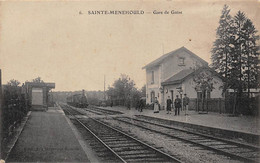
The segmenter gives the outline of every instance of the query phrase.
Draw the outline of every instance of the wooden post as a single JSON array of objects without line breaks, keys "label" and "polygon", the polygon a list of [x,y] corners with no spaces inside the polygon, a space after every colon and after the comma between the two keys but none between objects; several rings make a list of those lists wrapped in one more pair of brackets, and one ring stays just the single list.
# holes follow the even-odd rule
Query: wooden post
[{"label": "wooden post", "polygon": [[218,103],[219,113],[222,114],[221,107],[221,98],[218,98]]},{"label": "wooden post", "polygon": [[207,114],[208,112],[208,95],[206,90],[206,96],[205,94],[206,98],[206,104]]},{"label": "wooden post", "polygon": [[[225,115],[226,111],[226,105],[225,102],[226,104],[226,99],[224,99],[223,112]],[[220,108],[222,105],[222,103],[223,99],[221,99]]]},{"label": "wooden post", "polygon": [[29,104],[28,95],[28,84],[25,83],[24,87],[25,86],[24,90],[25,88],[25,100],[26,110],[26,114],[29,110],[28,102]]},{"label": "wooden post", "polygon": [[222,102],[223,101],[222,98],[219,98],[220,102],[220,105],[219,106],[221,110],[221,114],[224,113],[225,113],[225,105],[224,105],[222,110]]},{"label": "wooden post", "polygon": [[3,151],[2,149],[4,148],[2,144],[3,136],[3,125],[2,127],[3,123],[3,100],[2,87],[2,83],[1,68],[0,71],[0,158],[3,158],[3,154],[2,151]]},{"label": "wooden post", "polygon": [[227,89],[224,93],[224,110],[223,108],[224,112],[225,114],[226,112],[227,104],[226,100],[227,102]]},{"label": "wooden post", "polygon": [[202,91],[202,112],[204,112],[204,91]]},{"label": "wooden post", "polygon": [[197,106],[196,111],[199,112],[199,96],[197,91],[197,101],[196,99],[197,103]]}]

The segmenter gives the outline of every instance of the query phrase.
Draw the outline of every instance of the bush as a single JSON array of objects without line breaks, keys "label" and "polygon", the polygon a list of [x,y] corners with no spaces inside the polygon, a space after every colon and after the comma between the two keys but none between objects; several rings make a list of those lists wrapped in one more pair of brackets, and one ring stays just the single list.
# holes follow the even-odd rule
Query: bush
[{"label": "bush", "polygon": [[[259,115],[258,105],[258,101],[259,97],[254,97],[248,98],[247,94],[242,94],[241,98],[237,97],[237,102],[235,114],[250,115]],[[230,94],[232,95],[227,96],[226,101],[226,109],[228,113],[232,113],[233,112],[234,102],[234,94]]]},{"label": "bush", "polygon": [[21,122],[22,118],[26,115],[28,111],[26,107],[26,104],[27,100],[25,99],[25,95],[20,92],[22,92],[21,89],[23,88],[16,86],[10,86],[8,85],[4,87],[4,95],[3,93],[4,98],[3,105],[3,127],[4,137],[8,136],[14,127]]}]

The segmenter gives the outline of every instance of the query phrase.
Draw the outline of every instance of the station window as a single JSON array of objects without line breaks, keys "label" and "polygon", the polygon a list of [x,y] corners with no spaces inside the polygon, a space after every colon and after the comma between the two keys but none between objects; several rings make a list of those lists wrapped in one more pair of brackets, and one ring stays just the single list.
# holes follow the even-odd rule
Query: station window
[{"label": "station window", "polygon": [[185,58],[183,57],[179,57],[179,61],[178,65],[180,66],[184,66],[185,64],[184,60],[185,62]]},{"label": "station window", "polygon": [[153,90],[151,93],[151,103],[154,102],[155,96],[155,92]]},{"label": "station window", "polygon": [[154,71],[152,71],[151,82],[151,84],[154,84]]},{"label": "station window", "polygon": [[202,92],[197,92],[197,97],[198,99],[202,99]]},{"label": "station window", "polygon": [[[207,92],[203,94],[202,92],[197,92],[197,95],[198,99],[203,99],[201,98],[205,99],[207,98],[210,99],[211,97],[211,92],[207,91]],[[206,95],[207,95],[207,96],[206,97]]]},{"label": "station window", "polygon": [[208,99],[211,98],[211,92],[208,91],[207,93],[207,97]]}]

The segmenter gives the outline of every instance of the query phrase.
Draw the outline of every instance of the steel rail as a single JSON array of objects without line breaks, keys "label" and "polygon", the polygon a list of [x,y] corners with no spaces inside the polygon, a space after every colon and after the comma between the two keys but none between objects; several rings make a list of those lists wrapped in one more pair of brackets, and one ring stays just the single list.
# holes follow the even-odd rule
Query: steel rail
[{"label": "steel rail", "polygon": [[[105,123],[95,119],[92,119],[94,118],[87,116],[94,121],[99,123],[111,129],[124,135],[125,136],[130,138],[149,148],[152,149],[166,157],[180,163],[182,163],[182,161],[166,153],[155,148],[150,145],[139,140],[130,135],[123,132],[113,127],[106,124]],[[72,108],[70,108],[76,111],[77,112],[82,113],[80,112],[79,111]],[[75,117],[77,121],[80,121],[76,118],[78,117]],[[81,122],[80,122],[81,124],[83,123]],[[83,125],[85,126],[84,123]]]},{"label": "steel rail", "polygon": [[[190,134],[191,134],[204,137],[206,138],[224,142],[225,143],[229,143],[228,145],[234,145],[238,146],[234,148],[239,148],[246,147],[247,149],[258,150],[259,150],[260,147],[253,146],[245,144],[232,141],[224,139],[211,136],[203,134],[185,130],[169,126],[155,123],[143,120],[135,119],[137,118],[132,118],[134,120],[150,124],[158,126],[176,130]],[[252,160],[252,159],[235,154],[228,152],[212,147],[199,143],[189,140],[185,139],[175,136],[155,130],[131,123],[126,121],[120,120],[118,118],[114,118],[117,120],[133,125],[146,129],[151,131],[158,132],[167,136],[173,137],[188,142],[201,146],[205,147],[205,148],[213,150],[225,155],[236,158],[241,159],[245,161],[253,162],[257,162],[256,160]],[[101,110],[103,109],[99,108],[97,108]],[[131,119],[127,117],[126,117],[123,118],[126,118]],[[255,152],[257,152],[256,150]]]},{"label": "steel rail", "polygon": [[91,107],[96,109],[97,110],[101,110],[101,113],[103,110],[103,112],[107,113],[120,114],[124,114],[122,112],[118,111],[111,110],[107,109],[100,108],[96,106],[91,105]]},{"label": "steel rail", "polygon": [[189,143],[195,144],[199,146],[201,146],[208,149],[216,151],[224,155],[238,159],[242,159],[243,161],[250,162],[258,162],[257,160],[253,160],[242,156],[227,152],[216,148],[212,147],[202,144],[189,140],[176,136],[160,131],[156,130],[146,127],[140,125],[134,124],[130,122],[122,120],[117,119],[119,118],[113,118],[119,121],[133,125],[147,130],[162,134],[163,135],[164,135],[178,139]]},{"label": "steel rail", "polygon": [[100,142],[103,144],[101,145],[103,145],[108,149],[118,158],[123,162],[126,163],[128,163],[120,156],[112,149],[104,142],[90,129],[85,125],[74,115],[69,112],[71,111],[66,110],[69,114],[73,116],[78,123],[79,123],[87,130]]},{"label": "steel rail", "polygon": [[[258,150],[259,152],[260,148],[260,147],[251,145],[250,144],[246,144],[233,141],[221,138],[220,138],[213,136],[208,135],[196,132],[186,130],[178,128],[163,124],[159,124],[152,122],[144,120],[137,119],[135,118],[131,118],[131,119],[142,122],[147,123],[158,126],[167,128],[177,130],[183,132],[185,132],[189,134],[192,134],[200,136],[207,137],[207,138],[216,140],[226,142],[224,143],[229,143],[233,145],[241,146],[247,148],[253,149],[254,150]],[[125,117],[123,118],[127,118],[129,117]]]},{"label": "steel rail", "polygon": [[134,140],[149,148],[150,148],[160,153],[161,154],[166,156],[169,157],[169,158],[174,160],[178,162],[182,162],[178,159],[177,159],[174,157],[166,153],[155,148],[150,145],[143,142],[137,139],[132,136],[121,131],[117,129],[102,122],[98,120],[94,119],[93,120],[95,121],[112,129],[128,137],[129,137]]},{"label": "steel rail", "polygon": [[94,111],[88,108],[85,108],[82,110],[86,111],[99,115],[103,115],[103,113],[101,112],[95,111],[94,109]]},{"label": "steel rail", "polygon": [[[103,115],[103,113],[101,112],[97,112],[99,111],[92,110],[88,108],[79,108],[82,109],[85,111],[86,111],[99,115]],[[66,106],[73,108],[78,108],[73,106],[68,105]],[[80,113],[83,115],[86,115],[82,113]],[[65,105],[67,104],[62,104]]]}]

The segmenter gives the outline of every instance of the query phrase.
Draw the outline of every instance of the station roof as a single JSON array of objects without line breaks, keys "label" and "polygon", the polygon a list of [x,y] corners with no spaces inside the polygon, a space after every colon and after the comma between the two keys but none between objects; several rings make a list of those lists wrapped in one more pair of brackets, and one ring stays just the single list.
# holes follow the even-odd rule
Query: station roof
[{"label": "station roof", "polygon": [[189,54],[193,57],[199,60],[199,62],[200,60],[202,64],[206,66],[207,65],[209,64],[204,60],[189,50],[183,46],[183,47],[180,48],[170,52],[163,55],[157,59],[151,62],[142,68],[143,69],[145,69],[156,66],[163,62],[163,60],[169,57],[170,56],[175,55],[183,51],[187,52]]},{"label": "station roof", "polygon": [[178,84],[183,82],[186,78],[187,77],[193,73],[195,71],[192,69],[187,69],[183,70],[176,74],[171,77],[163,82],[162,81],[162,85]]},{"label": "station roof", "polygon": [[43,82],[39,83],[33,82],[25,82],[25,85],[29,85],[33,87],[44,87],[53,88],[54,90],[55,86],[55,83],[47,83]]},{"label": "station roof", "polygon": [[183,70],[178,73],[167,79],[163,82],[162,83],[163,86],[168,85],[180,84],[181,83],[189,77],[200,72],[204,70],[210,71],[213,75],[219,77],[222,81],[223,79],[223,77],[218,74],[218,73],[211,68],[207,66],[205,67],[201,67],[196,70],[192,69],[187,69]]}]

